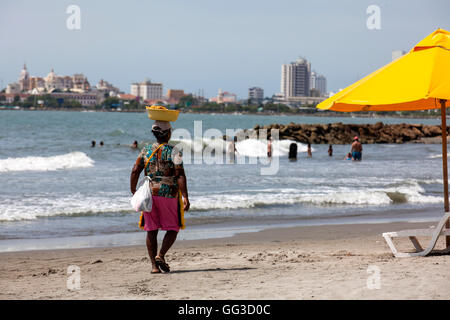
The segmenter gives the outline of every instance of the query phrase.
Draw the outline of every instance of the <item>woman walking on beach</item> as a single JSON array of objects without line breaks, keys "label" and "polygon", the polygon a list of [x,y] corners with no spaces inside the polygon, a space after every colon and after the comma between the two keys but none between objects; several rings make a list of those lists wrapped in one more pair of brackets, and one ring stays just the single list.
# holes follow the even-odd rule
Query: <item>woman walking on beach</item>
[{"label": "woman walking on beach", "polygon": [[[151,212],[143,212],[142,218],[145,220],[140,222],[147,234],[146,244],[152,267],[151,273],[170,272],[170,268],[165,259],[165,255],[175,241],[179,230],[182,224],[181,217],[180,198],[182,194],[184,211],[189,210],[190,203],[188,197],[186,178],[184,171],[182,159],[182,153],[172,146],[168,144],[171,136],[171,127],[170,122],[157,120],[152,127],[152,132],[158,142],[144,147],[138,157],[131,173],[130,182],[131,191],[134,195],[140,174],[144,169],[144,174],[152,179],[151,183],[153,204]],[[158,229],[166,231],[159,253],[157,253],[158,246],[157,239]]]}]

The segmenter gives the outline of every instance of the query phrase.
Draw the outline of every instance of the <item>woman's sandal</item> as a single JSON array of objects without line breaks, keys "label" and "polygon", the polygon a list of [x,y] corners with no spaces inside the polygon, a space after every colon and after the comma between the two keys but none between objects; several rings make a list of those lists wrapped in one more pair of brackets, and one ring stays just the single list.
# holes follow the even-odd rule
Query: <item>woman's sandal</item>
[{"label": "woman's sandal", "polygon": [[161,258],[158,256],[156,256],[155,259],[157,267],[158,267],[164,272],[168,273],[170,272],[170,268],[168,264]]}]

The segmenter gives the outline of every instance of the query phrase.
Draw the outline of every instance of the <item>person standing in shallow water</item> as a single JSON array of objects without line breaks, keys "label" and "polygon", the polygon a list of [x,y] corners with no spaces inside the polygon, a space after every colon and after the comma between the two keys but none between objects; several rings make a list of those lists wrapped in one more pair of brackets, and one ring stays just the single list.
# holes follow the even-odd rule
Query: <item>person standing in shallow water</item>
[{"label": "person standing in shallow water", "polygon": [[236,150],[237,137],[235,136],[234,135],[232,142],[231,140],[228,146],[227,151],[230,163],[235,163],[236,157],[237,148]]},{"label": "person standing in shallow water", "polygon": [[[184,211],[188,211],[190,206],[188,195],[186,180],[182,159],[182,153],[174,147],[168,144],[171,136],[171,127],[170,122],[164,121],[155,121],[152,127],[152,132],[158,142],[144,147],[137,159],[132,171],[130,178],[130,187],[133,194],[136,192],[136,188],[140,173],[144,170],[144,174],[152,179],[151,184],[153,205],[152,206],[152,211],[143,213],[143,220],[144,229],[147,233],[146,243],[148,252],[152,266],[152,273],[170,272],[170,268],[165,259],[166,254],[176,240],[181,224],[181,219],[179,195],[180,190],[183,198],[183,203]],[[159,253],[157,253],[158,248],[157,235],[159,229],[166,231]]]},{"label": "person standing in shallow water", "polygon": [[267,147],[267,157],[270,158],[272,157],[272,137],[268,137],[267,140],[268,140]]},{"label": "person standing in shallow water", "polygon": [[307,156],[308,158],[312,158],[312,154],[311,145],[312,144],[308,143],[307,150]]},{"label": "person standing in shallow water", "polygon": [[359,142],[359,138],[356,136],[355,136],[353,141],[351,149],[352,157],[354,161],[361,161],[362,159],[362,152],[363,148],[361,143]]},{"label": "person standing in shallow water", "polygon": [[333,148],[331,144],[330,144],[328,149],[328,153],[329,157],[332,157],[333,153]]},{"label": "person standing in shallow water", "polygon": [[297,143],[291,143],[289,147],[289,157],[288,155],[289,160],[294,161],[298,160],[297,159]]}]

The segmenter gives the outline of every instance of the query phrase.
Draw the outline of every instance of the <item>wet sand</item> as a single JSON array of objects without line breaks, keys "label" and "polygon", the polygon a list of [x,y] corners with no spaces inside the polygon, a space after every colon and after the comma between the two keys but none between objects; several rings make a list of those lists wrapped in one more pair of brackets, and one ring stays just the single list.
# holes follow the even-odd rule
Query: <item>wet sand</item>
[{"label": "wet sand", "polygon": [[[150,265],[145,246],[143,233],[142,246],[12,252],[0,253],[0,299],[450,299],[450,255],[437,254],[429,257],[400,259],[394,258],[381,236],[382,232],[430,226],[434,223],[390,223],[299,227],[271,229],[253,233],[238,234],[232,238],[178,241],[165,257],[173,270],[168,274],[150,274]],[[67,289],[67,280],[73,280],[67,272],[69,266],[80,267],[80,289],[71,290]],[[406,239],[397,240],[401,249],[412,251],[413,245]],[[444,239],[440,239],[437,248],[444,249]],[[375,278],[378,269],[380,274],[379,281]],[[69,285],[77,284],[69,281]]]}]

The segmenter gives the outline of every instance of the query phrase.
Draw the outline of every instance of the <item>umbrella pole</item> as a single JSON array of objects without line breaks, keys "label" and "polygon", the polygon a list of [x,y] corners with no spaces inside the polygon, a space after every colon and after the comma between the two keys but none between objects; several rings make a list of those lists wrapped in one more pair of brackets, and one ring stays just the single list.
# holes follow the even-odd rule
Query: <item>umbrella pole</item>
[{"label": "umbrella pole", "polygon": [[[445,98],[440,100],[441,106],[441,117],[442,147],[443,171],[444,196],[444,204],[445,212],[449,212],[449,203],[448,184],[448,180],[447,157],[447,136],[446,113],[446,102]],[[450,236],[446,236],[446,248],[450,247]],[[448,220],[445,227],[450,229],[450,223]]]}]

